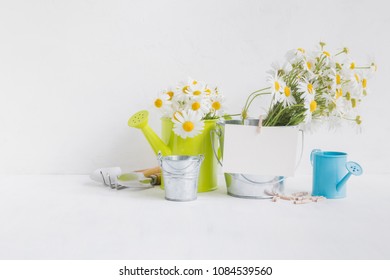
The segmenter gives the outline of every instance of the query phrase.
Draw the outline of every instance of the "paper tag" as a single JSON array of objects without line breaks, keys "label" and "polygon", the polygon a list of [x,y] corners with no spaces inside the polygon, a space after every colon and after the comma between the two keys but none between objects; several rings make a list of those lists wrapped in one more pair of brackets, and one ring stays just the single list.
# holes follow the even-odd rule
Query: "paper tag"
[{"label": "paper tag", "polygon": [[286,176],[293,176],[295,170],[298,135],[298,127],[262,127],[259,134],[256,126],[236,125],[226,124],[224,134],[223,167],[225,173],[235,173],[259,175]]}]

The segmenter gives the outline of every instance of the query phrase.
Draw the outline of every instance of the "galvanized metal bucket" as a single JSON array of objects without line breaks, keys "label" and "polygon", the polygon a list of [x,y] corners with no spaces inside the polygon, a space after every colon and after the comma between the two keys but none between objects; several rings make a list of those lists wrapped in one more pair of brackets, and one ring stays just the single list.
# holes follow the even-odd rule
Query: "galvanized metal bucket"
[{"label": "galvanized metal bucket", "polygon": [[203,155],[195,156],[185,156],[181,155],[163,156],[159,152],[158,157],[159,165],[161,166],[165,189],[165,199],[172,201],[191,201],[197,199],[197,193],[199,173],[200,167],[204,157]]},{"label": "galvanized metal bucket", "polygon": [[[271,198],[273,193],[284,193],[284,180],[287,178],[283,176],[272,176],[256,175],[232,173],[224,173],[227,190],[227,194],[236,197],[244,198],[263,199]],[[220,165],[223,166],[222,162],[224,142],[224,134],[225,124],[242,125],[258,126],[259,122],[259,119],[246,119],[243,124],[242,120],[226,120],[218,122],[217,129],[210,132],[214,135],[218,137],[220,145],[220,150],[218,154],[216,147],[212,147]],[[302,152],[303,150],[303,132],[302,134]]]}]

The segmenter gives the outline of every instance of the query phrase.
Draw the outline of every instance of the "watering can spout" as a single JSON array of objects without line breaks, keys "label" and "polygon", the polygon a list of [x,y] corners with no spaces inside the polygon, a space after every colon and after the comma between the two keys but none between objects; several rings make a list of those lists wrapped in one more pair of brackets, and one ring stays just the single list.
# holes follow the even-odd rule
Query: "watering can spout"
[{"label": "watering can spout", "polygon": [[351,162],[347,162],[345,166],[348,171],[348,173],[337,183],[336,188],[337,191],[340,191],[345,187],[346,183],[351,176],[352,175],[359,176],[363,173],[363,169],[362,168],[358,163],[350,161]]},{"label": "watering can spout", "polygon": [[138,112],[131,117],[128,121],[128,125],[131,127],[140,129],[156,154],[157,154],[160,150],[163,156],[171,155],[171,150],[161,139],[150,127],[148,124],[148,120],[149,112],[145,110]]}]

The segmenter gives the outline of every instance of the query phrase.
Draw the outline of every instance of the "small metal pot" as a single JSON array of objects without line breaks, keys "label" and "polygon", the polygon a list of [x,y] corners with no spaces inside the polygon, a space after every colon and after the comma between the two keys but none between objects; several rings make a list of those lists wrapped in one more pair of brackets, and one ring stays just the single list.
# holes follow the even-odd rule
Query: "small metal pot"
[{"label": "small metal pot", "polygon": [[177,155],[169,156],[162,156],[159,152],[158,156],[158,160],[162,170],[165,192],[165,199],[172,201],[191,201],[197,199],[197,193],[199,173],[200,167],[204,157],[203,155],[195,156],[182,156]]}]

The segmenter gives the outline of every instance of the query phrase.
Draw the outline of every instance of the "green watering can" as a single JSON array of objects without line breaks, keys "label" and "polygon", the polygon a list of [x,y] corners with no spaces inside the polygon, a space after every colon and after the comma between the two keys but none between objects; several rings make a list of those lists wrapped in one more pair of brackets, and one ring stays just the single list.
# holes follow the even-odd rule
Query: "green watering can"
[{"label": "green watering can", "polygon": [[204,159],[200,169],[198,185],[198,192],[205,192],[215,190],[217,187],[217,161],[214,156],[212,147],[217,145],[217,139],[212,136],[211,133],[216,127],[217,119],[209,120],[204,120],[205,124],[202,133],[192,138],[188,138],[184,139],[177,135],[173,131],[173,123],[170,118],[162,118],[162,137],[160,138],[150,127],[148,124],[149,111],[143,110],[133,115],[128,121],[128,125],[131,127],[140,129],[143,133],[156,155],[160,151],[163,156],[174,155],[181,155],[194,156],[203,155]]}]

